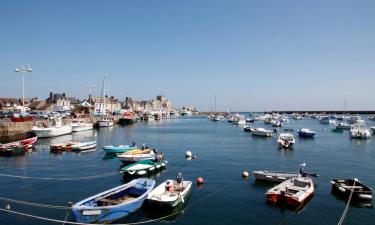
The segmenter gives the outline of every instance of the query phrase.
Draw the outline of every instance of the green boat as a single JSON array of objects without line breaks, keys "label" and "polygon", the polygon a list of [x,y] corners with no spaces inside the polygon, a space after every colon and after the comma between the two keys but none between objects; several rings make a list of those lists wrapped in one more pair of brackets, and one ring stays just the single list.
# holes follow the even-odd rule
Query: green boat
[{"label": "green boat", "polygon": [[122,153],[132,150],[137,149],[137,146],[121,145],[117,146],[104,146],[103,149],[106,153],[107,154],[115,154]]},{"label": "green boat", "polygon": [[137,162],[134,163],[124,167],[120,170],[123,173],[129,175],[136,175],[140,176],[149,174],[161,169],[165,168],[167,163],[168,163],[167,160],[162,159],[160,160],[144,160]]}]

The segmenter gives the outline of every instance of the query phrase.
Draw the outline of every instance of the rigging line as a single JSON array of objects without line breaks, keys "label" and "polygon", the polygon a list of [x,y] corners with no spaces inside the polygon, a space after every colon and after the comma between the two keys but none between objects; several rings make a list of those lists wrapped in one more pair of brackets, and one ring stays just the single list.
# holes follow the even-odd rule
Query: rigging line
[{"label": "rigging line", "polygon": [[23,179],[27,179],[46,180],[61,180],[65,181],[74,180],[85,180],[101,178],[118,174],[118,172],[111,172],[113,173],[108,173],[96,175],[81,177],[67,177],[63,178],[55,177],[40,177],[24,176],[16,175],[4,174],[0,173],[0,176],[3,177],[19,178]]},{"label": "rigging line", "polygon": [[341,225],[343,223],[347,213],[352,197],[353,194],[356,181],[356,179],[354,179],[353,185],[351,191],[346,205],[343,213],[338,223],[338,225]]}]

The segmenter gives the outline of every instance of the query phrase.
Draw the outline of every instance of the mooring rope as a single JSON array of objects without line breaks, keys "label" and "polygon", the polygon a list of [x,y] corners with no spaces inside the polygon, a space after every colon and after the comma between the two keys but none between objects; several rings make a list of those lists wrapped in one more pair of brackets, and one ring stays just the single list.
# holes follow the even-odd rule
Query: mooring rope
[{"label": "mooring rope", "polygon": [[116,174],[118,174],[118,172],[110,172],[112,173],[108,173],[102,174],[89,176],[79,177],[61,177],[63,178],[55,177],[40,177],[26,176],[16,175],[4,174],[0,173],[0,177],[5,177],[16,178],[27,179],[46,180],[60,180],[64,181],[77,180],[85,180],[102,178],[112,176]]},{"label": "mooring rope", "polygon": [[65,206],[50,205],[46,204],[42,204],[30,202],[17,200],[3,197],[0,197],[0,200],[7,201],[7,202],[11,202],[24,205],[37,207],[42,208],[60,209],[66,210],[67,209],[71,209],[71,207]]},{"label": "mooring rope", "polygon": [[356,181],[356,179],[354,179],[353,184],[348,200],[343,213],[338,223],[338,225],[341,225],[343,223],[347,213],[352,197],[352,193],[353,194]]},{"label": "mooring rope", "polygon": [[[207,199],[212,196],[222,191],[231,185],[227,185],[225,186],[224,186],[220,189],[207,195],[203,198],[185,208],[168,215],[154,219],[153,219],[142,221],[132,223],[122,224],[111,224],[114,225],[133,225],[144,224],[159,221],[173,216],[185,211]],[[52,222],[65,224],[80,225],[88,225],[87,223],[73,222],[60,220],[51,218],[38,216],[30,214],[20,212],[7,209],[0,208],[0,211],[6,212],[31,218],[47,221]],[[96,225],[106,225],[104,224],[100,224],[96,223]]]}]

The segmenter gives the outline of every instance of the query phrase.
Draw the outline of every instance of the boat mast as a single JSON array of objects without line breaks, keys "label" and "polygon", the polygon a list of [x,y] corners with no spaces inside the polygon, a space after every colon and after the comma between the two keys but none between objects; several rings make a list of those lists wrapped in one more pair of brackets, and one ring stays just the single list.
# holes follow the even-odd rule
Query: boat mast
[{"label": "boat mast", "polygon": [[215,115],[216,113],[216,109],[217,111],[216,106],[216,93],[214,96],[214,105],[215,103],[214,107]]},{"label": "boat mast", "polygon": [[105,74],[103,80],[102,84],[101,97],[100,105],[99,110],[101,114],[102,112],[102,103],[104,106],[105,109],[105,98],[103,102],[103,100],[104,90],[105,92],[104,88],[105,82],[105,76],[106,78]]}]

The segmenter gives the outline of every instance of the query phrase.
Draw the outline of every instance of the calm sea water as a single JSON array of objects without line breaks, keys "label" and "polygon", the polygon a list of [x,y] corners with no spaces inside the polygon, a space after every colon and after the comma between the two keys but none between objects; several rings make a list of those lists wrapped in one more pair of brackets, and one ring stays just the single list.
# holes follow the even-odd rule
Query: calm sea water
[{"label": "calm sea water", "polygon": [[[81,177],[116,172],[122,164],[117,158],[106,158],[102,149],[104,145],[111,145],[127,144],[134,140],[139,146],[143,143],[155,147],[160,151],[164,152],[169,163],[167,169],[152,177],[159,184],[166,179],[174,178],[177,172],[182,172],[185,179],[195,181],[198,176],[202,176],[206,182],[198,188],[195,184],[191,196],[184,206],[174,211],[157,211],[149,207],[144,207],[132,215],[116,223],[127,223],[145,221],[158,218],[176,212],[175,216],[150,223],[155,224],[175,223],[181,224],[281,224],[337,224],[345,207],[345,202],[331,194],[330,179],[336,177],[356,177],[375,189],[375,140],[351,140],[347,131],[340,133],[332,133],[328,125],[319,124],[317,120],[307,118],[301,121],[290,120],[286,127],[295,128],[308,127],[318,132],[314,139],[300,139],[295,132],[296,144],[293,151],[279,151],[276,143],[277,137],[269,138],[254,137],[243,131],[242,127],[237,127],[225,121],[213,122],[204,117],[186,117],[158,122],[138,123],[132,126],[106,128],[67,135],[56,138],[39,140],[36,151],[19,157],[0,158],[0,173],[25,176],[44,177]],[[0,177],[0,197],[53,205],[67,205],[69,201],[76,202],[94,194],[122,184],[123,178],[118,174],[98,179],[68,181],[60,180],[38,180]],[[298,164],[306,162],[308,171],[319,173],[320,177],[314,179],[316,189],[313,198],[303,209],[295,213],[291,210],[276,207],[266,202],[265,193],[272,184],[254,182],[253,176],[246,180],[241,177],[242,171],[263,170],[281,170],[294,171],[298,169]],[[97,139],[98,145],[96,151],[81,154],[69,152],[58,155],[49,153],[49,144],[75,140],[81,141]],[[352,206],[349,210],[344,224],[375,224],[375,209]],[[64,220],[69,212],[65,210],[47,209],[27,206],[11,203],[12,210],[55,219]],[[26,224],[55,224],[53,223],[0,212],[0,225]],[[198,158],[189,162],[184,156],[188,149]],[[256,122],[253,126],[266,127],[262,122]],[[5,206],[6,202],[0,200],[0,207]],[[68,220],[73,220],[69,213]]]}]

